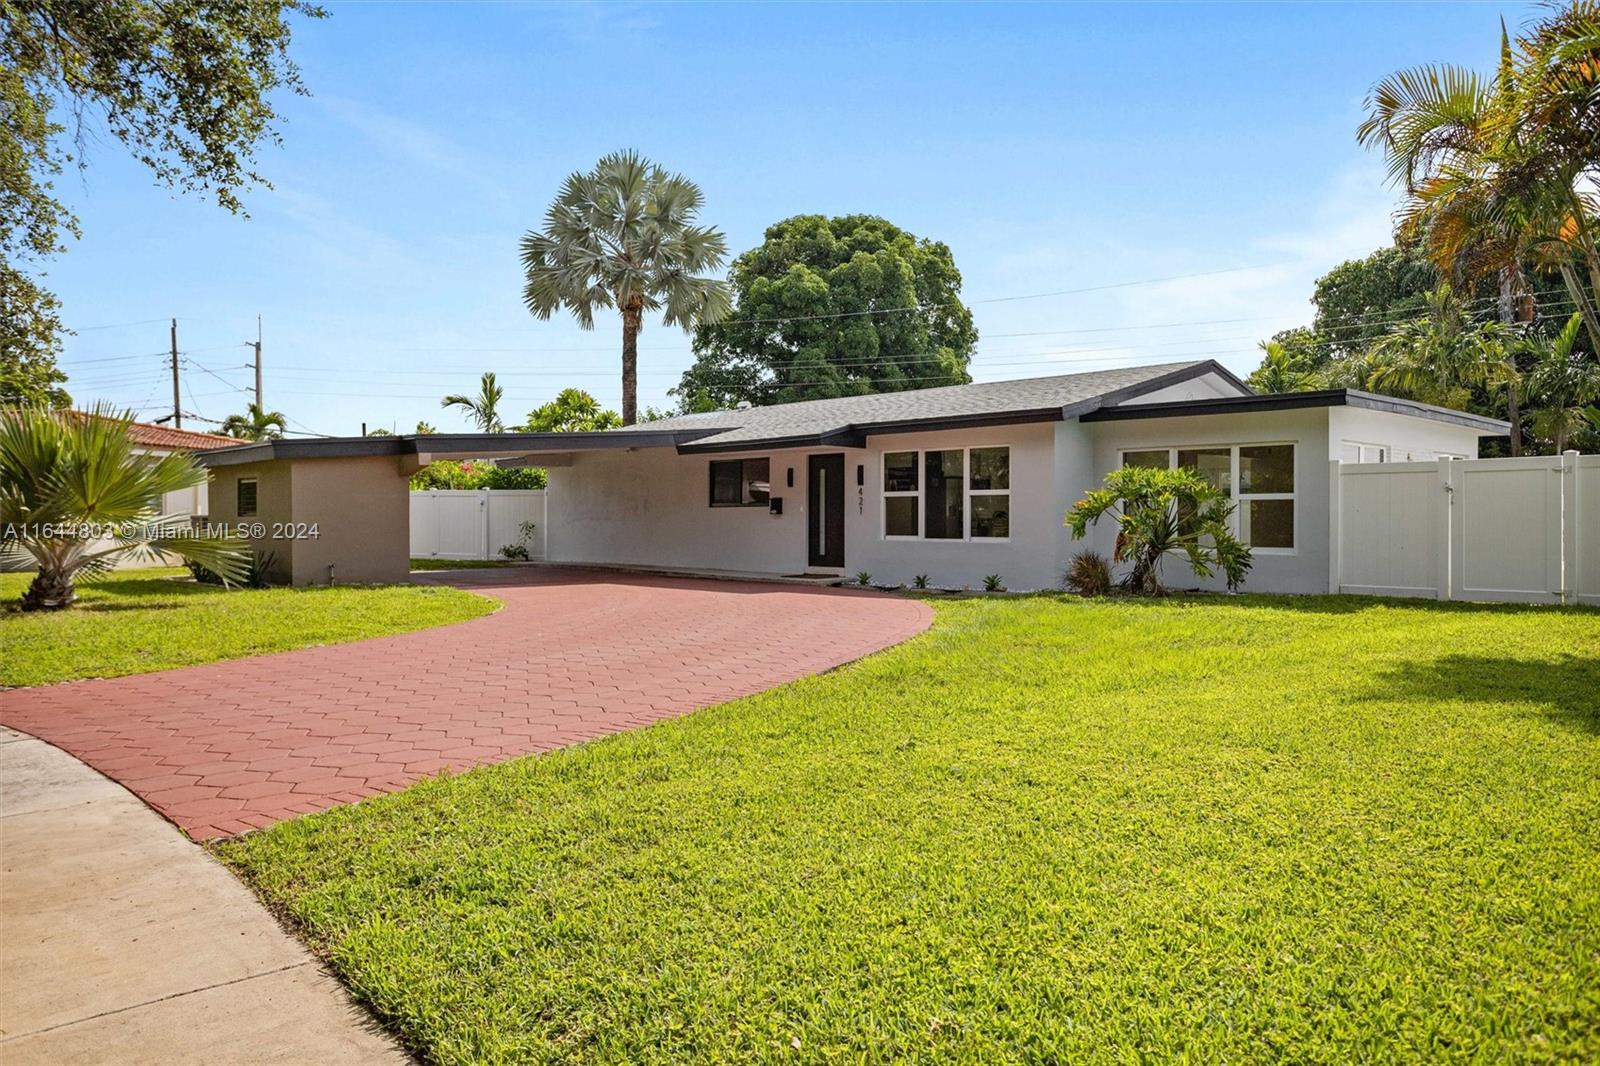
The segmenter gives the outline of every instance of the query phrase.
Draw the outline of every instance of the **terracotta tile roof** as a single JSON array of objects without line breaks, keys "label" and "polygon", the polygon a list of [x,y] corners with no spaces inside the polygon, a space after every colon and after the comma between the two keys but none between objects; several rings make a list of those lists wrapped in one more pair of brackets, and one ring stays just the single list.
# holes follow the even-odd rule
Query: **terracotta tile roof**
[{"label": "terracotta tile roof", "polygon": [[[135,421],[129,424],[129,436],[134,443],[146,447],[173,450],[185,450],[196,451],[228,446],[236,446],[250,442],[222,435],[173,428],[166,426]],[[71,413],[81,417],[88,417],[86,412],[75,411]]]}]

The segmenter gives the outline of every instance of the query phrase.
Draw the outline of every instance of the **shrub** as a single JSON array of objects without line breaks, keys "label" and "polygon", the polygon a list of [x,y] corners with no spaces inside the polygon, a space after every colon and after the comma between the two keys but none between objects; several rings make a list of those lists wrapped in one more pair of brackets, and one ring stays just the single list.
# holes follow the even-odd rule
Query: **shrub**
[{"label": "shrub", "polygon": [[929,585],[929,576],[926,574],[918,574],[913,579],[913,587],[917,589],[927,589]]},{"label": "shrub", "polygon": [[542,489],[546,487],[546,473],[542,468],[500,467],[489,461],[481,460],[456,461],[440,460],[425,467],[411,477],[409,488],[414,491],[433,489],[475,490],[480,489]]},{"label": "shrub", "polygon": [[1005,588],[1000,574],[991,574],[984,577],[984,590],[990,592],[1004,592]]},{"label": "shrub", "polygon": [[1112,578],[1110,563],[1103,555],[1093,551],[1086,550],[1073,555],[1062,578],[1063,584],[1069,591],[1086,596],[1104,596],[1111,590]]},{"label": "shrub", "polygon": [[1225,575],[1230,591],[1239,588],[1252,564],[1250,549],[1234,536],[1228,523],[1234,507],[1227,497],[1195,470],[1124,467],[1107,475],[1104,487],[1092,491],[1075,503],[1064,519],[1075,539],[1081,539],[1102,516],[1111,515],[1119,527],[1113,559],[1133,564],[1121,584],[1135,594],[1157,595],[1161,593],[1160,568],[1168,552],[1185,553],[1195,576],[1206,578],[1219,568]]},{"label": "shrub", "polygon": [[859,585],[864,586],[870,585],[871,581],[871,574],[867,571],[862,570],[856,576],[856,580]]},{"label": "shrub", "polygon": [[530,561],[530,555],[525,544],[507,544],[498,549],[503,558],[510,560]]},{"label": "shrub", "polygon": [[[242,578],[236,583],[251,588],[266,588],[269,583],[269,573],[276,559],[275,552],[250,552]],[[224,582],[221,576],[197,562],[191,560],[185,564],[196,582],[223,586]]]}]

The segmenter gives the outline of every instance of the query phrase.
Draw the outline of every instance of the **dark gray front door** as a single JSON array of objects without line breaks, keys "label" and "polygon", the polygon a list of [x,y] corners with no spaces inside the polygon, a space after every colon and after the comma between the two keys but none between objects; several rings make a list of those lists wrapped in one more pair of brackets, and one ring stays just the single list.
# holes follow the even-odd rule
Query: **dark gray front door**
[{"label": "dark gray front door", "polygon": [[844,567],[844,534],[845,466],[843,453],[809,456],[808,565],[822,567]]}]

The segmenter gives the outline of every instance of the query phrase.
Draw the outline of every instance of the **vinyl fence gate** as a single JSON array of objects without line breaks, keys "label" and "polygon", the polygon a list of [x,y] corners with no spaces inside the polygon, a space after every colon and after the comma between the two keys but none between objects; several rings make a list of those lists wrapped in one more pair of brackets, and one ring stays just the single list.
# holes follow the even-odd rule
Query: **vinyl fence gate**
[{"label": "vinyl fence gate", "polygon": [[1373,464],[1330,464],[1330,591],[1478,601],[1600,604],[1600,456],[1567,452],[1559,456]]},{"label": "vinyl fence gate", "polygon": [[[410,494],[410,555],[414,558],[481,560],[502,558],[500,547],[519,544],[526,547],[530,560],[545,558],[546,496],[545,490],[484,490],[435,490],[415,491]],[[524,536],[521,528],[524,522],[535,523],[530,536]]]}]

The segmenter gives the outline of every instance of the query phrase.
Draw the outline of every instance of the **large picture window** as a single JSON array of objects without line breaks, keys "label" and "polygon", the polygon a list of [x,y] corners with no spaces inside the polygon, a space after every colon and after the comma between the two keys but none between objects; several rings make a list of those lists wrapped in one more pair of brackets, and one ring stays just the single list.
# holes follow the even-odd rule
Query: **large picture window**
[{"label": "large picture window", "polygon": [[883,537],[901,539],[993,541],[1009,539],[1010,499],[1009,446],[887,452],[883,457]]},{"label": "large picture window", "polygon": [[770,501],[770,461],[765,458],[710,462],[710,503],[711,507],[734,506],[768,506]]},{"label": "large picture window", "polygon": [[1295,445],[1286,443],[1250,445],[1223,445],[1187,448],[1130,449],[1122,452],[1122,465],[1163,469],[1186,468],[1196,471],[1237,504],[1233,520],[1236,535],[1254,551],[1290,551],[1296,548]]}]

